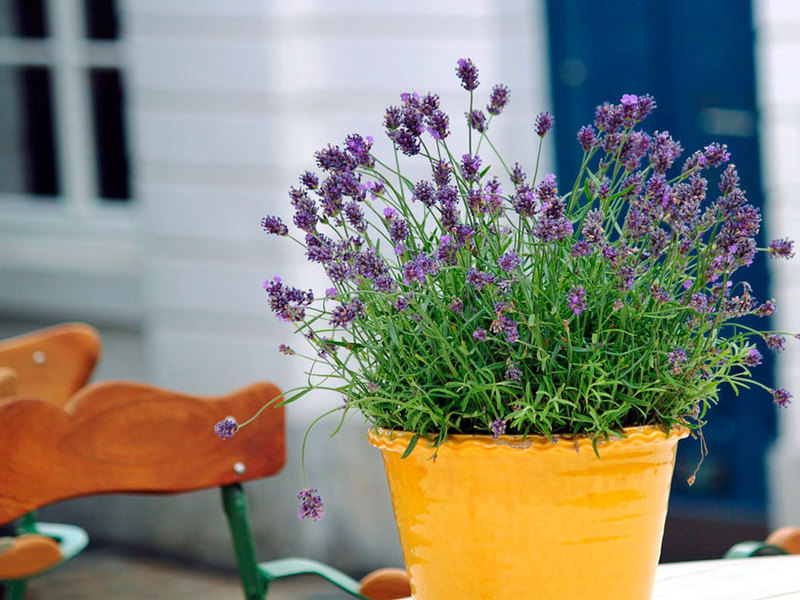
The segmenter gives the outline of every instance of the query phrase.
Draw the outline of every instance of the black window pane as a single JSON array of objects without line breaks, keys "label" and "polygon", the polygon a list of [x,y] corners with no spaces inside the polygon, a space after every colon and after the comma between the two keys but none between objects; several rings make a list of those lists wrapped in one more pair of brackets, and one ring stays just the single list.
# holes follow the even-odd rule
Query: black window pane
[{"label": "black window pane", "polygon": [[129,172],[126,148],[127,148],[123,114],[123,92],[120,71],[113,69],[90,69],[90,78],[94,123],[94,136],[97,161],[98,188],[101,198],[114,201],[124,201],[130,199]]},{"label": "black window pane", "polygon": [[114,0],[84,0],[86,31],[86,36],[91,39],[113,40],[119,38],[119,30],[117,16],[116,4]]},{"label": "black window pane", "polygon": [[49,70],[42,67],[28,67],[24,68],[0,66],[0,104],[3,108],[0,114],[0,192],[30,194],[53,197],[59,194],[55,153],[51,79]]},{"label": "black window pane", "polygon": [[43,0],[0,0],[0,35],[40,38],[46,36],[47,26]]}]

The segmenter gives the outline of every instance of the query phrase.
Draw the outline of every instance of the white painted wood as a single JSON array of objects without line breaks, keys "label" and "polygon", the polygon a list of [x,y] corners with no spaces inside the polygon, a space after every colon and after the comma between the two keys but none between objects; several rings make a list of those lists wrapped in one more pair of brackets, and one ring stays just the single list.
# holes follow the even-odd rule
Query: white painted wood
[{"label": "white painted wood", "polygon": [[[797,198],[800,193],[800,170],[796,167],[800,156],[800,78],[795,76],[800,55],[800,3],[793,0],[758,0],[753,3],[756,40],[755,50],[758,81],[758,105],[762,120],[761,138],[762,160],[767,205],[765,226],[767,239],[787,237],[800,242],[800,221],[797,217]],[[786,351],[776,358],[776,383],[789,389],[794,395],[794,404],[779,412],[779,435],[768,457],[770,492],[770,519],[774,527],[800,524],[800,436],[800,350],[791,339]],[[779,307],[771,324],[778,330],[793,333],[800,331],[797,307],[800,294],[800,258],[789,262],[769,261],[772,275],[772,288]]]},{"label": "white painted wood", "polygon": [[769,600],[773,599],[788,600],[800,598],[800,556],[783,556],[781,557],[765,557],[736,560],[722,560],[667,564],[658,566],[655,587],[652,600]]},{"label": "white painted wood", "polygon": [[91,104],[88,79],[80,40],[84,34],[83,11],[79,0],[48,0],[47,7],[50,20],[54,54],[56,60],[53,83],[57,162],[62,190],[62,196],[69,209],[79,214],[85,214],[91,212],[91,200],[96,194],[95,151],[92,141]]}]

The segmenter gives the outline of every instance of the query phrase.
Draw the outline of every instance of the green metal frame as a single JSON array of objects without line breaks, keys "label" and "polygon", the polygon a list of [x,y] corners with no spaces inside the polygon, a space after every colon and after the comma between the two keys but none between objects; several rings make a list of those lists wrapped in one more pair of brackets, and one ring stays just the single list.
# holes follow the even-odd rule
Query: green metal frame
[{"label": "green metal frame", "polygon": [[222,487],[222,501],[231,532],[240,577],[246,600],[264,600],[271,582],[277,579],[297,575],[316,575],[328,581],[354,597],[363,600],[370,600],[359,593],[359,583],[345,574],[329,566],[314,560],[295,558],[290,558],[258,563],[249,520],[246,496],[240,483]]},{"label": "green metal frame", "polygon": [[[57,541],[62,556],[62,560],[48,568],[33,575],[37,576],[46,572],[80,553],[88,543],[88,535],[83,529],[71,525],[51,523],[41,523],[36,520],[36,513],[32,512],[22,517],[15,526],[19,534],[37,534],[47,536]],[[34,576],[30,576],[25,578],[5,581],[5,600],[23,600],[28,580]]]},{"label": "green metal frame", "polygon": [[733,558],[746,558],[764,556],[775,556],[788,554],[789,553],[777,546],[758,541],[745,541],[738,543],[732,547],[725,553],[724,558],[728,559]]},{"label": "green metal frame", "polygon": [[[290,558],[258,563],[248,513],[247,500],[242,487],[239,483],[221,487],[223,505],[231,533],[240,578],[246,600],[264,600],[271,582],[277,579],[297,575],[317,575],[354,597],[363,600],[370,600],[359,593],[359,583],[347,575],[323,563],[311,559]],[[69,525],[37,522],[34,512],[19,519],[17,526],[18,533],[35,533],[50,537],[58,541],[63,557],[62,563],[80,553],[88,544],[88,536],[83,529]],[[28,578],[6,581],[5,600],[23,600]]]}]

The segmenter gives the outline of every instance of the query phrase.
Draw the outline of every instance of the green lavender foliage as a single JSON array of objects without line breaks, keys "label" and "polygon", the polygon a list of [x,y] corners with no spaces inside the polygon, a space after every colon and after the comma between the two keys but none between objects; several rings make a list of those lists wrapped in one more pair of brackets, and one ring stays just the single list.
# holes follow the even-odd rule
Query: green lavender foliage
[{"label": "green lavender foliage", "polygon": [[[750,328],[738,321],[744,315],[770,316],[775,302],[757,303],[740,272],[761,249],[778,258],[794,255],[789,240],[776,240],[766,249],[755,248],[761,215],[748,205],[725,147],[714,143],[673,166],[683,149],[666,132],[646,133],[638,127],[656,104],[649,96],[624,95],[620,103],[599,106],[592,126],[584,127],[577,137],[585,152],[579,171],[566,191],[557,189],[555,175],[538,178],[538,156],[531,181],[502,158],[489,138],[490,125],[509,99],[505,87],[495,86],[487,107],[490,117],[475,112],[477,69],[469,93],[469,152],[462,155],[449,147],[449,121],[434,96],[404,95],[402,106],[389,108],[384,122],[395,152],[387,162],[371,153],[371,139],[351,135],[342,147],[328,147],[315,155],[324,179],[306,173],[291,194],[301,232],[291,232],[276,216],[264,219],[265,230],[294,239],[333,277],[332,289],[314,297],[276,280],[265,282],[272,309],[310,341],[318,355],[302,355],[308,362],[308,385],[287,394],[289,402],[316,389],[335,390],[345,398],[344,413],[356,408],[375,426],[414,432],[441,442],[452,433],[587,434],[597,438],[634,425],[700,426],[722,383],[737,390],[756,384],[749,370],[761,360],[760,346],[782,349],[783,336]],[[405,160],[427,161],[433,177],[428,186],[404,177],[401,167]],[[543,112],[532,131],[541,145],[553,121]],[[770,390],[778,404],[788,403],[788,391]],[[720,185],[709,188],[710,175]],[[446,171],[451,182],[441,186]]]}]

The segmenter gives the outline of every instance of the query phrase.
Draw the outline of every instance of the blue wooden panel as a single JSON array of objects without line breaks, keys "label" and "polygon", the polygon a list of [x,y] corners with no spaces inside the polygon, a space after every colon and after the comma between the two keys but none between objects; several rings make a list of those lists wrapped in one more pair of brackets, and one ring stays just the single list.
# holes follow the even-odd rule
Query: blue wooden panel
[{"label": "blue wooden panel", "polygon": [[[759,160],[751,6],[749,0],[728,0],[725,4],[709,0],[671,0],[665,3],[635,0],[550,0],[547,7],[558,171],[564,180],[574,170],[582,154],[574,136],[579,127],[592,121],[594,107],[604,100],[618,101],[623,93],[651,93],[660,107],[645,124],[648,129],[668,130],[683,143],[686,154],[715,140],[728,145],[751,203],[763,207]],[[699,453],[695,441],[682,442],[674,489],[679,504],[696,507],[721,502],[734,509],[763,512],[765,504],[764,453],[775,434],[775,413],[770,397],[758,389],[735,397],[729,389],[722,390],[720,405],[713,409],[705,432],[711,453],[691,490],[684,479],[694,469]],[[765,257],[761,256],[744,274],[754,287],[756,298],[769,298]],[[767,385],[772,385],[772,355],[762,348],[766,360],[755,375]],[[713,180],[708,189],[716,189]]]}]

